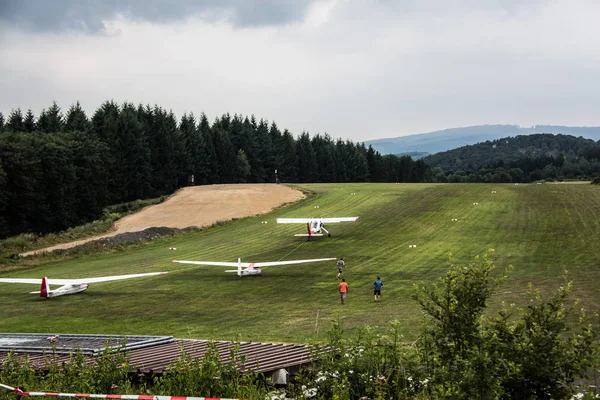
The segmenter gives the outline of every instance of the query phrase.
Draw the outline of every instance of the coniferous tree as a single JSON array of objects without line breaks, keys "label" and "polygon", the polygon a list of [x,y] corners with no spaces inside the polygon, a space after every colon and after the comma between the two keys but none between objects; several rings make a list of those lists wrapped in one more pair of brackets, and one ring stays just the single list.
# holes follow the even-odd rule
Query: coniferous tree
[{"label": "coniferous tree", "polygon": [[150,182],[152,171],[150,164],[150,151],[144,127],[140,120],[135,106],[130,103],[124,103],[118,118],[117,129],[119,133],[119,138],[120,152],[123,157],[123,163],[119,171],[125,187],[125,191],[123,196],[126,201],[144,198],[151,195]]},{"label": "coniferous tree", "polygon": [[53,133],[60,132],[63,128],[64,122],[61,110],[57,103],[53,102],[52,106],[47,111],[43,110],[39,118],[38,117],[37,128],[46,133]]},{"label": "coniferous tree", "polygon": [[207,168],[207,181],[201,183],[208,183],[212,184],[219,183],[219,164],[214,145],[213,138],[212,129],[209,123],[206,115],[202,112],[198,128],[199,132],[203,139],[206,147],[206,160],[203,160]]},{"label": "coniferous tree", "polygon": [[348,158],[347,149],[344,142],[341,138],[338,138],[335,143],[334,158],[336,175],[335,182],[348,182],[349,179],[346,162]]},{"label": "coniferous tree", "polygon": [[35,134],[26,134],[10,131],[0,135],[0,157],[6,177],[5,182],[5,200],[7,212],[5,218],[10,234],[26,232],[40,232],[35,215],[42,200],[40,190],[42,178],[42,169],[39,157],[39,144],[34,140]]},{"label": "coniferous tree", "polygon": [[274,182],[275,158],[275,151],[269,128],[268,121],[261,119],[258,124],[256,131],[256,140],[258,144],[258,158],[262,161],[259,166],[259,170],[254,173],[258,182]]},{"label": "coniferous tree", "polygon": [[283,136],[281,132],[275,122],[272,122],[269,132],[271,143],[272,144],[273,160],[272,171],[276,170],[280,171],[283,163],[284,143]]},{"label": "coniferous tree", "polygon": [[2,161],[0,158],[0,238],[8,236],[10,232],[9,229],[6,216],[7,212],[6,206],[7,202],[6,174],[2,166]]},{"label": "coniferous tree", "polygon": [[260,145],[258,141],[255,121],[253,122],[249,119],[245,117],[243,124],[242,132],[243,140],[243,144],[242,148],[245,152],[246,156],[251,167],[250,174],[250,182],[264,182],[264,169],[260,155]]},{"label": "coniferous tree", "polygon": [[28,109],[28,110],[23,121],[23,130],[26,132],[32,132],[36,130],[37,128],[35,117],[31,109]]},{"label": "coniferous tree", "polygon": [[42,178],[39,182],[39,187],[35,189],[39,194],[39,203],[36,209],[37,231],[45,233],[63,230],[76,225],[80,220],[74,213],[74,206],[77,195],[75,188],[75,170],[72,160],[72,156],[68,138],[64,134],[46,135],[35,133],[36,138],[39,142],[38,147],[38,155],[42,172]]},{"label": "coniferous tree", "polygon": [[188,184],[195,183],[194,166],[192,158],[195,152],[192,145],[194,138],[194,132],[197,132],[197,128],[195,119],[192,113],[188,114],[184,113],[181,118],[178,128],[185,146],[184,161],[184,170],[188,177]]},{"label": "coniferous tree", "polygon": [[120,109],[118,104],[111,100],[105,102],[97,109],[92,117],[91,125],[91,129],[94,136],[110,146],[110,143],[115,140],[117,136],[116,125]]},{"label": "coniferous tree", "polygon": [[292,134],[287,129],[283,131],[282,140],[282,161],[279,169],[278,170],[278,177],[281,182],[298,182],[298,159],[296,142]]},{"label": "coniferous tree", "polygon": [[196,121],[193,114],[187,115],[183,115],[180,125],[180,129],[185,145],[185,151],[187,155],[187,175],[194,175],[194,184],[205,184],[208,182],[209,168],[209,161],[207,153],[207,147],[203,136],[196,125]]},{"label": "coniferous tree", "polygon": [[370,144],[366,154],[367,165],[369,170],[370,178],[370,182],[380,182],[384,181],[382,174],[382,161],[381,157],[379,153],[375,151]]},{"label": "coniferous tree", "polygon": [[77,131],[71,134],[70,146],[72,147],[73,163],[75,170],[75,186],[76,198],[73,206],[78,219],[83,222],[88,222],[97,219],[102,215],[103,209],[108,204],[111,197],[108,192],[109,173],[108,168],[110,164],[111,155],[108,146],[98,139],[91,136],[87,133]]},{"label": "coniferous tree", "polygon": [[1,133],[4,129],[4,127],[5,121],[4,116],[2,112],[0,112],[0,131]]},{"label": "coniferous tree", "polygon": [[[227,129],[231,143],[236,149],[247,149],[248,132],[244,130],[244,121],[241,115],[234,114],[234,115],[229,124],[224,124],[229,127]],[[223,124],[219,123],[219,127],[224,130]]]},{"label": "coniferous tree", "polygon": [[367,159],[366,155],[367,151],[364,145],[354,145],[350,142],[354,150],[353,155],[353,163],[355,167],[355,174],[353,182],[368,182],[370,177]]},{"label": "coniferous tree", "polygon": [[47,113],[45,109],[42,109],[39,116],[38,116],[36,124],[36,129],[40,131],[44,132],[44,128],[48,126],[49,122],[49,119]]},{"label": "coniferous tree", "polygon": [[299,138],[297,143],[298,165],[298,174],[299,182],[309,183],[317,181],[317,162],[315,153],[308,133],[304,131]]},{"label": "coniferous tree", "polygon": [[426,174],[427,174],[428,168],[427,164],[421,159],[420,159],[413,162],[413,182],[424,182]]},{"label": "coniferous tree", "polygon": [[23,120],[23,116],[20,108],[12,110],[7,119],[5,127],[5,130],[15,132],[24,132]]},{"label": "coniferous tree", "polygon": [[239,149],[236,156],[235,167],[236,165],[236,181],[239,183],[246,183],[251,171],[251,167],[243,149]]},{"label": "coniferous tree", "polygon": [[183,164],[183,156],[184,146],[173,112],[169,112],[156,105],[153,110],[153,124],[150,133],[150,141],[152,176],[152,187],[156,190],[156,194],[161,194],[172,193],[180,184],[185,185],[187,181]]},{"label": "coniferous tree", "polygon": [[[236,150],[231,143],[228,132],[218,128],[219,124],[214,124],[212,129],[213,133],[213,142],[218,163],[220,183],[234,183],[236,178],[235,164],[236,154],[237,156]],[[216,130],[214,125],[217,125]]]},{"label": "coniferous tree", "polygon": [[119,105],[112,101],[105,101],[95,112],[92,118],[91,126],[92,136],[97,138],[108,146],[109,152],[106,168],[108,172],[107,191],[109,195],[108,200],[109,204],[116,204],[124,201],[125,189],[121,180],[123,178],[122,167],[125,159],[119,139],[118,128],[118,124],[120,109]]},{"label": "coniferous tree", "polygon": [[334,154],[334,145],[331,138],[327,133],[323,136],[317,134],[312,139],[312,146],[315,152],[317,163],[317,182],[335,182],[336,172]]},{"label": "coniferous tree", "polygon": [[67,113],[65,120],[65,125],[64,129],[69,132],[78,131],[85,132],[89,127],[90,121],[89,121],[85,112],[80,105],[78,100],[75,105],[71,105]]}]

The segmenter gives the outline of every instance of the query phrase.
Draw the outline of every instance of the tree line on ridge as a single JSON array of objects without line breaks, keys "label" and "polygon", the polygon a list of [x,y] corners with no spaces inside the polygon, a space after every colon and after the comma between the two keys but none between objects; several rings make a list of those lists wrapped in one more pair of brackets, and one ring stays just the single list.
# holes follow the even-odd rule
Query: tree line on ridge
[{"label": "tree line on ridge", "polygon": [[413,161],[410,157],[384,156],[360,143],[333,138],[326,134],[309,135],[306,131],[296,137],[286,129],[281,130],[276,123],[245,116],[225,114],[210,123],[205,114],[186,113],[179,119],[170,111],[158,106],[106,101],[89,118],[78,101],[64,113],[55,102],[36,117],[30,109],[25,114],[18,108],[11,111],[6,118],[0,112],[0,238],[26,232],[41,233],[56,232],[99,218],[105,206],[142,198],[149,198],[171,193],[184,186],[225,183],[301,182],[423,182],[428,168],[423,161]]}]

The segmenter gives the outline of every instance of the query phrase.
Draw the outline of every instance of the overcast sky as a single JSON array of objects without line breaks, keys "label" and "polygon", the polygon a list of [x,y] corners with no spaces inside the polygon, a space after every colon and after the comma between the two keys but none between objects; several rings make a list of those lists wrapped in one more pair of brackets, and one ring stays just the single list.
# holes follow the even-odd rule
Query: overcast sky
[{"label": "overcast sky", "polygon": [[6,115],[15,107],[30,108],[37,114],[55,101],[65,110],[78,99],[90,114],[106,99],[156,104],[172,110],[179,117],[185,112],[206,113],[211,121],[224,112],[250,114],[273,121],[296,134],[306,131],[359,141],[479,124],[553,124],[583,126],[600,126],[600,0],[264,0],[0,0],[0,110]]}]

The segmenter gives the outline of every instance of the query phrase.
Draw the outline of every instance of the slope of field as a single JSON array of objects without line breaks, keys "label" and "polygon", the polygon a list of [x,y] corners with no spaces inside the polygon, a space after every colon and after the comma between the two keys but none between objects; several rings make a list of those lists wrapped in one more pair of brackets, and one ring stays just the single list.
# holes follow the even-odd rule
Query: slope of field
[{"label": "slope of field", "polygon": [[223,184],[219,185],[193,186],[181,189],[163,203],[145,208],[139,212],[126,217],[116,222],[113,230],[107,234],[24,253],[20,256],[25,256],[60,249],[72,248],[91,241],[124,233],[140,231],[150,227],[166,227],[173,228],[204,227],[209,226],[219,221],[223,221],[266,213],[274,208],[286,203],[298,201],[304,197],[303,193],[283,185],[267,184]]},{"label": "slope of field", "polygon": [[[490,248],[494,248],[498,270],[512,263],[515,268],[494,300],[526,304],[525,295],[529,281],[549,294],[562,283],[560,275],[567,268],[575,285],[574,294],[589,311],[600,311],[597,283],[600,277],[600,186],[586,185],[411,184],[316,184],[302,186],[315,194],[299,202],[259,217],[243,219],[202,231],[164,239],[124,251],[69,259],[42,261],[41,265],[1,274],[2,277],[79,277],[167,270],[169,275],[93,285],[85,293],[43,301],[27,293],[32,287],[17,284],[0,286],[0,332],[28,332],[173,335],[179,337],[295,342],[303,342],[312,339],[325,340],[332,318],[341,317],[346,332],[355,333],[365,325],[385,327],[390,320],[399,320],[406,339],[412,339],[419,328],[421,312],[413,298],[414,284],[438,279],[447,268],[448,253],[453,253],[454,263],[467,263]],[[174,264],[171,259],[228,261],[267,261],[341,256],[348,262],[344,274],[351,289],[345,306],[339,304],[335,262],[265,268],[261,276],[241,278],[222,272],[228,268]],[[305,231],[302,225],[276,225],[275,217],[326,216],[361,216],[357,222],[328,225],[333,237],[314,238],[309,242],[292,235]],[[373,303],[371,284],[378,274],[385,284],[381,303]]]}]

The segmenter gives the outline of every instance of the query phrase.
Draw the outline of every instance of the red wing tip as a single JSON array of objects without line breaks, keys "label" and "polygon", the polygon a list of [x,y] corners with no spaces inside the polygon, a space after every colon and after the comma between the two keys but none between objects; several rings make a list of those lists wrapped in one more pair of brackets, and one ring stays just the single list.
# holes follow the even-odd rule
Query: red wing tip
[{"label": "red wing tip", "polygon": [[175,263],[179,262],[179,260],[172,260],[172,262],[176,262]]},{"label": "red wing tip", "polygon": [[166,274],[169,272],[159,272],[159,274]]}]

